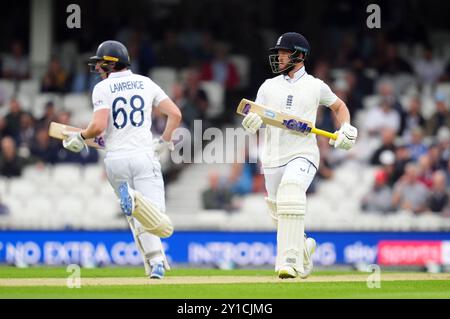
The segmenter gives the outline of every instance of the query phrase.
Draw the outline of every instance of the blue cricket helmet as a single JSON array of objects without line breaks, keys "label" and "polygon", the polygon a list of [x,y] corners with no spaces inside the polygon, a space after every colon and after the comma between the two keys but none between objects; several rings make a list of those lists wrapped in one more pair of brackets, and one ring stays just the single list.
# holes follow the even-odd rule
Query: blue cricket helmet
[{"label": "blue cricket helmet", "polygon": [[[270,54],[269,57],[269,62],[273,73],[287,73],[294,67],[296,63],[303,62],[310,51],[310,47],[309,43],[306,38],[302,35],[298,33],[294,32],[288,32],[283,34],[279,37],[275,46],[269,49]],[[285,69],[280,70],[279,66],[278,55],[278,50],[281,49],[291,51],[292,53],[290,56],[290,61]],[[299,56],[303,53],[302,57]]]}]

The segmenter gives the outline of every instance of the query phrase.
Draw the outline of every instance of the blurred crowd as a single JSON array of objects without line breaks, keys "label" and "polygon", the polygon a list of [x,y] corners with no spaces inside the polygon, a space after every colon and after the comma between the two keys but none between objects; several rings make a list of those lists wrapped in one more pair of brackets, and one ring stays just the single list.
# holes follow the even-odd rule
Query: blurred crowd
[{"label": "blurred crowd", "polygon": [[[392,129],[383,129],[382,134],[382,145],[376,149],[371,158],[370,164],[377,167],[374,179],[373,189],[363,198],[362,207],[363,211],[389,213],[402,210],[409,211],[418,214],[433,212],[450,217],[450,203],[449,199],[450,179],[450,130],[448,124],[440,126],[436,135],[425,135],[425,125],[434,122],[432,118],[420,125],[419,120],[410,130],[404,138],[396,138],[396,131]],[[447,120],[450,119],[447,113]]]},{"label": "blurred crowd", "polygon": [[[332,179],[335,171],[344,160],[355,159],[376,167],[373,189],[363,199],[361,206],[362,210],[385,213],[406,210],[419,214],[432,211],[450,217],[449,199],[450,177],[450,51],[448,45],[437,46],[431,34],[420,35],[415,42],[398,32],[381,31],[370,34],[334,29],[328,36],[333,50],[314,50],[306,63],[306,71],[325,81],[348,106],[354,123],[359,128],[360,136],[357,150],[345,155],[331,148],[326,139],[318,138],[321,160],[317,176],[309,191],[313,194],[322,180]],[[194,120],[202,120],[202,130],[212,126],[224,127],[240,123],[234,112],[235,106],[242,97],[253,99],[260,84],[271,75],[267,60],[267,48],[273,44],[280,32],[276,30],[265,30],[257,38],[239,34],[235,40],[225,35],[217,36],[215,29],[199,28],[168,27],[158,38],[150,37],[151,31],[122,26],[114,37],[128,46],[132,63],[131,68],[135,73],[149,75],[154,67],[168,67],[176,71],[177,79],[167,92],[183,111],[183,126],[192,131]],[[1,141],[0,174],[4,176],[19,176],[24,165],[69,162],[89,163],[98,161],[97,151],[85,151],[77,155],[65,151],[59,142],[49,139],[47,135],[48,123],[53,120],[69,124],[71,114],[49,100],[43,117],[35,118],[32,113],[22,110],[21,102],[15,97],[5,101],[0,83],[0,108],[4,115],[0,117],[0,135]],[[98,76],[91,74],[86,66],[87,58],[95,52],[96,44],[90,44],[90,52],[79,52],[76,42],[56,43],[57,48],[42,77],[38,79],[40,92],[65,93],[89,93],[99,80]],[[228,177],[211,170],[209,177],[210,186],[203,194],[203,206],[207,209],[225,209],[231,212],[239,207],[237,198],[256,192],[264,193],[264,184],[258,160],[234,165]],[[0,60],[1,80],[22,81],[31,77],[30,62],[22,41],[15,39]],[[209,115],[213,98],[200,84],[205,81],[213,81],[222,87],[225,93],[223,114]],[[316,126],[333,132],[338,127],[330,111],[320,106]],[[249,61],[249,82],[245,82],[240,73],[240,67],[229,58],[234,53],[245,55]],[[153,132],[162,135],[166,118],[155,109],[153,116]]]},{"label": "blurred crowd", "polygon": [[63,148],[61,142],[50,138],[48,134],[49,123],[53,121],[65,124],[71,124],[71,116],[69,112],[63,111],[56,111],[56,107],[52,101],[48,102],[45,107],[45,114],[40,118],[36,118],[29,112],[23,111],[20,102],[14,98],[9,102],[8,111],[4,117],[0,117],[0,146],[1,150],[0,163],[0,175],[8,178],[21,176],[23,168],[27,165],[41,165],[63,163],[77,163],[81,164],[96,163],[98,160],[98,151],[87,148],[78,154],[70,152]]},{"label": "blurred crowd", "polygon": [[[418,49],[414,56],[408,58],[399,54],[400,43],[391,42],[386,35],[380,34],[373,46],[373,52],[363,55],[356,47],[355,40],[350,34],[344,38],[336,60],[316,59],[312,65],[306,65],[307,70],[330,85],[334,92],[347,103],[360,134],[357,149],[347,154],[330,148],[326,139],[318,136],[318,143],[321,154],[321,160],[317,176],[308,192],[313,194],[321,180],[332,179],[336,169],[347,160],[355,160],[376,168],[373,178],[373,187],[361,200],[361,211],[385,214],[406,211],[416,214],[434,213],[450,218],[450,52],[442,53],[441,49],[434,49],[429,43],[417,44]],[[242,191],[237,191],[232,181],[235,174],[234,168],[230,177],[218,178],[214,172],[210,176],[211,187],[206,192],[208,199],[215,190],[217,201],[213,208],[233,209],[233,198],[238,198],[243,195]],[[240,175],[240,179],[248,181],[245,193],[264,192],[260,181],[261,175],[258,169],[249,169]],[[321,106],[317,117],[316,126],[333,132],[338,126],[329,110]],[[204,208],[210,207],[211,203],[204,200]]]},{"label": "blurred crowd", "polygon": [[[202,81],[214,81],[224,87],[225,98],[238,86],[239,78],[235,65],[228,60],[229,47],[227,43],[212,40],[210,33],[192,32],[183,36],[168,29],[160,42],[150,43],[148,36],[137,30],[123,28],[117,32],[115,38],[128,46],[131,62],[131,71],[148,76],[153,67],[169,66],[183,73],[168,93],[183,111],[183,126],[193,131],[193,120],[202,120],[203,131],[215,122],[224,123],[222,116],[212,117],[206,115],[210,104],[208,94],[201,86]],[[19,160],[6,159],[6,153],[2,150],[2,168],[5,161],[13,163],[18,167],[38,162],[46,163],[73,162],[86,163],[96,161],[98,156],[96,151],[86,152],[79,156],[68,155],[58,142],[45,138],[43,132],[47,132],[49,121],[70,122],[70,113],[51,99],[45,107],[45,115],[41,118],[34,117],[33,112],[23,111],[33,109],[30,105],[24,108],[16,93],[8,99],[0,82],[0,138],[4,139]],[[53,93],[59,95],[71,93],[90,93],[96,83],[100,81],[98,74],[90,73],[86,64],[89,56],[93,55],[97,49],[93,47],[91,52],[78,53],[77,44],[71,41],[62,44],[58,44],[43,76],[39,80],[39,93]],[[0,55],[0,80],[14,81],[17,93],[20,81],[31,79],[30,60],[24,49],[24,42],[15,39],[10,45],[10,51]],[[164,130],[166,117],[155,109],[153,116],[153,133],[160,135]],[[4,176],[10,175],[11,168],[1,170]],[[14,176],[21,170],[16,169]]]},{"label": "blurred crowd", "polygon": [[[207,114],[210,98],[200,85],[203,81],[212,81],[219,84],[223,88],[225,102],[229,101],[232,96],[237,96],[236,92],[241,80],[235,64],[229,59],[230,45],[225,42],[212,39],[211,32],[191,32],[187,34],[177,33],[171,30],[165,31],[164,36],[159,42],[151,42],[148,36],[137,30],[132,30],[125,28],[118,31],[115,38],[125,44],[128,48],[131,61],[131,70],[135,73],[149,76],[154,67],[169,67],[179,73],[174,85],[170,87],[168,92],[183,110],[185,127],[191,128],[194,119],[207,120]],[[76,42],[66,41],[56,47],[44,75],[39,80],[39,92],[60,94],[73,93],[90,93],[95,85],[101,80],[98,74],[90,73],[86,64],[89,57],[95,54],[96,46],[89,52],[79,52]],[[10,51],[4,53],[0,62],[1,78],[18,82],[29,79],[31,74],[29,57],[24,53],[24,43],[19,40],[14,40],[10,46]],[[208,119],[222,124],[233,116],[221,114],[215,118]],[[0,105],[7,103],[4,93],[0,84]],[[157,123],[161,121],[159,114],[155,114]]]},{"label": "blurred crowd", "polygon": [[[264,178],[262,174],[262,169],[258,154],[258,148],[254,145],[249,145],[247,143],[241,151],[243,152],[242,161],[238,160],[232,164],[227,175],[221,175],[218,171],[211,169],[208,174],[208,182],[209,186],[202,194],[202,204],[204,209],[222,209],[230,213],[239,210],[242,198],[248,194],[257,193],[263,194],[265,191]],[[260,144],[259,137],[257,143]]]}]

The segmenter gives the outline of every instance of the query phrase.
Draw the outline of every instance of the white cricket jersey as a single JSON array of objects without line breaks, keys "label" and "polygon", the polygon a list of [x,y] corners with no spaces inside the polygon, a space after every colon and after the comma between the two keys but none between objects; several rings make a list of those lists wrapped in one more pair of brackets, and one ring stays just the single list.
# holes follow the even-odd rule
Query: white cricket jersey
[{"label": "white cricket jersey", "polygon": [[[318,106],[323,105],[328,107],[337,101],[337,97],[323,81],[312,76],[306,73],[304,66],[296,72],[293,79],[286,75],[282,75],[266,80],[259,89],[257,94],[256,103],[263,105],[276,111],[297,116],[314,124],[316,120]],[[318,168],[320,156],[315,134],[309,134],[304,136],[279,128],[273,126],[267,125],[265,131],[265,142],[261,156],[262,165],[266,168],[283,166],[296,157],[303,157],[307,159]]]},{"label": "white cricket jersey", "polygon": [[92,99],[94,108],[94,112],[101,109],[110,109],[110,115],[107,127],[104,134],[107,156],[116,155],[129,155],[133,153],[148,152],[151,154],[153,148],[152,144],[151,121],[152,108],[168,97],[160,87],[149,78],[141,75],[134,74],[129,70],[111,73],[107,78],[97,84],[94,88],[92,95]]}]

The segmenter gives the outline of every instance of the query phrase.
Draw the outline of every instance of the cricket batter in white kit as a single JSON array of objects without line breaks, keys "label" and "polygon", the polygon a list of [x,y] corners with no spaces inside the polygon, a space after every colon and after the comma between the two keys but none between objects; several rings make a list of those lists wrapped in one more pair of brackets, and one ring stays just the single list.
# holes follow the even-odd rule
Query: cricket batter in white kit
[{"label": "cricket batter in white kit", "polygon": [[[316,244],[313,238],[306,238],[304,228],[304,219],[306,212],[306,192],[312,181],[318,169],[320,155],[315,135],[311,134],[302,136],[283,129],[267,125],[265,133],[264,149],[262,153],[262,162],[268,196],[266,199],[271,216],[277,224],[277,254],[275,270],[280,278],[294,278],[298,276],[305,278],[311,273],[313,266],[312,257]],[[255,102],[281,112],[294,115],[311,122],[315,123],[318,105],[323,105],[330,108],[335,114],[340,125],[337,141],[330,140],[330,144],[337,148],[348,150],[354,145],[357,137],[357,129],[350,124],[350,115],[346,104],[333,93],[326,83],[308,74],[305,69],[304,62],[310,51],[309,43],[303,35],[293,32],[288,32],[279,37],[275,47],[270,49],[269,60],[272,72],[279,75],[264,82],[258,90],[257,97]],[[260,116],[254,113],[250,113],[243,119],[242,126],[253,134],[260,128],[263,122]]]},{"label": "cricket batter in white kit", "polygon": [[[173,232],[173,226],[165,211],[164,185],[158,155],[166,149],[173,151],[172,134],[181,121],[181,112],[171,99],[150,78],[135,74],[129,70],[130,60],[126,47],[118,41],[104,41],[98,48],[96,55],[90,58],[91,72],[100,73],[103,80],[95,86],[92,95],[94,110],[92,119],[87,128],[78,133],[64,132],[67,137],[63,142],[65,148],[74,152],[79,152],[86,146],[84,140],[104,134],[106,156],[105,165],[108,179],[120,200],[121,209],[127,217],[137,246],[143,256],[146,275],[152,278],[162,279],[165,269],[169,269],[160,238],[169,237]],[[157,107],[168,117],[165,130],[160,139],[153,139],[150,131],[152,107]]]}]

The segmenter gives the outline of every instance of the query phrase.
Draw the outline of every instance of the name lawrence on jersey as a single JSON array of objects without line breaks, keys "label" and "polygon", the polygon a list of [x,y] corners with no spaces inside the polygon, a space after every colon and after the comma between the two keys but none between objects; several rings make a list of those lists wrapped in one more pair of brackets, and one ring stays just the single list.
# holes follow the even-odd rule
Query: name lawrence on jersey
[{"label": "name lawrence on jersey", "polygon": [[110,115],[107,127],[103,135],[106,146],[106,157],[115,156],[128,156],[133,153],[152,153],[153,149],[151,126],[152,122],[151,117],[153,107],[157,107],[163,100],[168,98],[164,91],[155,83],[149,78],[137,74],[133,74],[129,69],[125,71],[113,72],[107,78],[96,84],[92,94],[92,100],[94,107],[94,112],[101,109],[110,109]]},{"label": "name lawrence on jersey", "polygon": [[111,93],[114,93],[123,91],[127,90],[138,89],[143,90],[144,88],[143,82],[141,81],[128,81],[124,82],[114,83],[110,85],[110,89]]}]

